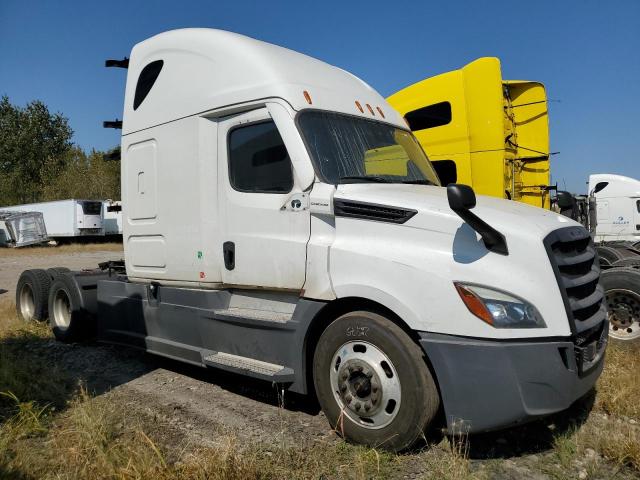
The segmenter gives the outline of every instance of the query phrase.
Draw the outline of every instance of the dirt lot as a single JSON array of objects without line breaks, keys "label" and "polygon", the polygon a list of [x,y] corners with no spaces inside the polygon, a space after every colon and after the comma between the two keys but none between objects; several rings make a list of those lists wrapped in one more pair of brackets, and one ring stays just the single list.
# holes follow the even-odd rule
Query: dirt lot
[{"label": "dirt lot", "polygon": [[[280,392],[273,385],[186,365],[124,348],[90,343],[66,345],[54,342],[44,326],[22,327],[0,317],[0,392],[11,391],[18,397],[18,413],[27,405],[46,405],[50,423],[33,433],[15,436],[4,447],[13,453],[3,458],[3,432],[10,422],[0,403],[0,478],[41,476],[45,472],[55,478],[94,477],[99,465],[99,475],[111,478],[161,478],[189,477],[190,467],[203,448],[209,461],[225,448],[225,468],[229,468],[229,458],[234,458],[233,472],[215,465],[216,475],[196,475],[192,478],[302,478],[531,478],[640,478],[639,389],[636,380],[627,391],[616,382],[634,377],[636,369],[608,376],[596,395],[589,395],[566,413],[516,429],[457,440],[435,436],[430,447],[398,457],[351,447],[337,439],[313,399]],[[101,405],[112,414],[100,414],[117,444],[127,438],[126,432],[142,432],[144,440],[137,440],[123,451],[132,452],[148,440],[153,449],[146,466],[129,475],[136,460],[115,458],[111,444],[105,447],[105,465],[99,464],[94,450],[80,466],[78,449],[69,447],[70,462],[61,466],[45,454],[25,458],[26,445],[43,450],[79,427],[64,427],[89,405]],[[30,254],[0,252],[0,305],[5,305],[5,316],[10,316],[16,281],[22,269],[65,265],[74,268],[92,268],[97,262],[119,257],[118,247],[92,247],[57,250],[34,249]],[[638,349],[615,353],[621,364],[639,362],[640,353]],[[36,374],[46,379],[36,387],[15,380],[21,376],[32,379]],[[249,471],[246,462],[249,457],[253,459]]]}]

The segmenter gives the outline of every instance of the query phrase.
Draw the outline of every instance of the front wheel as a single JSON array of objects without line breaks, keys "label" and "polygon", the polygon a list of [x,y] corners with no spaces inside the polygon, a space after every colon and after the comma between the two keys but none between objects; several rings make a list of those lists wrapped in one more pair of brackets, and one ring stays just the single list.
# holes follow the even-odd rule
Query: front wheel
[{"label": "front wheel", "polygon": [[332,427],[348,441],[398,451],[408,448],[421,438],[432,423],[439,409],[440,401],[436,385],[424,359],[423,351],[401,328],[383,316],[371,312],[359,311],[343,315],[330,324],[320,337],[314,356],[314,382],[319,402]]}]

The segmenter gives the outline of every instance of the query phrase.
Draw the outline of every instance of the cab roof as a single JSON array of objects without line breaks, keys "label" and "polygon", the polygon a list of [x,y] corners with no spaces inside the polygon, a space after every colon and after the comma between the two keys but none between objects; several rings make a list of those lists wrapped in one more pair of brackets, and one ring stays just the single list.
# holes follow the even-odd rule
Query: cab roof
[{"label": "cab roof", "polygon": [[[123,135],[189,116],[242,103],[275,97],[284,99],[296,110],[310,108],[341,112],[382,121],[406,128],[402,118],[379,94],[363,81],[346,71],[300,53],[238,34],[214,29],[189,28],[164,32],[135,45],[130,56],[124,106]],[[151,78],[151,86],[143,100],[139,102],[140,92],[134,109],[135,88],[143,89],[145,81],[141,73],[146,66],[152,77],[159,70],[155,79]]]}]

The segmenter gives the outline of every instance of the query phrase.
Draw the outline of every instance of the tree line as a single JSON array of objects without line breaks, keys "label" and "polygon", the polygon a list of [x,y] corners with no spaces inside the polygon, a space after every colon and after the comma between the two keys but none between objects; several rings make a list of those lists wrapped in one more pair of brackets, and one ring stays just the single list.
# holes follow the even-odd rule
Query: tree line
[{"label": "tree line", "polygon": [[24,107],[11,104],[7,95],[0,98],[0,207],[19,204],[71,198],[104,199],[120,199],[120,162],[102,159],[105,152],[94,150],[87,152],[72,142],[73,132],[66,117],[59,113],[51,113],[46,105],[38,100],[31,101]]}]

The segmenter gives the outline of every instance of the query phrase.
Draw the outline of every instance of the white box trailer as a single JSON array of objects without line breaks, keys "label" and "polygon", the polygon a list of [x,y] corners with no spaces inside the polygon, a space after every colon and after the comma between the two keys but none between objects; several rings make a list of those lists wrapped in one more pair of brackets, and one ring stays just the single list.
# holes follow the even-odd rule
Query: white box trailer
[{"label": "white box trailer", "polygon": [[106,236],[117,235],[122,235],[123,231],[122,224],[122,206],[121,201],[105,200],[103,203],[103,207],[104,217],[103,221],[105,233]]},{"label": "white box trailer", "polygon": [[46,229],[42,213],[38,212],[24,212],[4,211],[0,210],[0,246],[7,247],[20,247],[44,243],[49,240]]},{"label": "white box trailer", "polygon": [[18,308],[24,318],[49,318],[56,339],[70,342],[96,331],[99,341],[131,345],[170,358],[263,379],[302,394],[314,392],[334,429],[352,441],[401,451],[423,437],[426,429],[439,427],[441,405],[449,432],[477,432],[506,427],[565,409],[591,389],[602,371],[608,325],[598,263],[589,233],[582,225],[556,213],[501,199],[476,196],[468,185],[442,187],[428,158],[401,117],[374,89],[348,72],[296,52],[228,32],[208,29],[185,29],[162,33],[135,46],[128,60],[110,63],[128,67],[121,146],[124,262],[105,264],[104,271],[68,273],[57,276],[48,290],[48,299],[22,302],[20,291],[46,292],[46,271],[24,271],[17,288]]},{"label": "white box trailer", "polygon": [[104,236],[103,213],[103,202],[99,200],[68,199],[62,200],[12,206],[8,207],[0,207],[4,211],[33,211],[42,213],[48,236],[54,239],[60,239],[76,237]]}]

